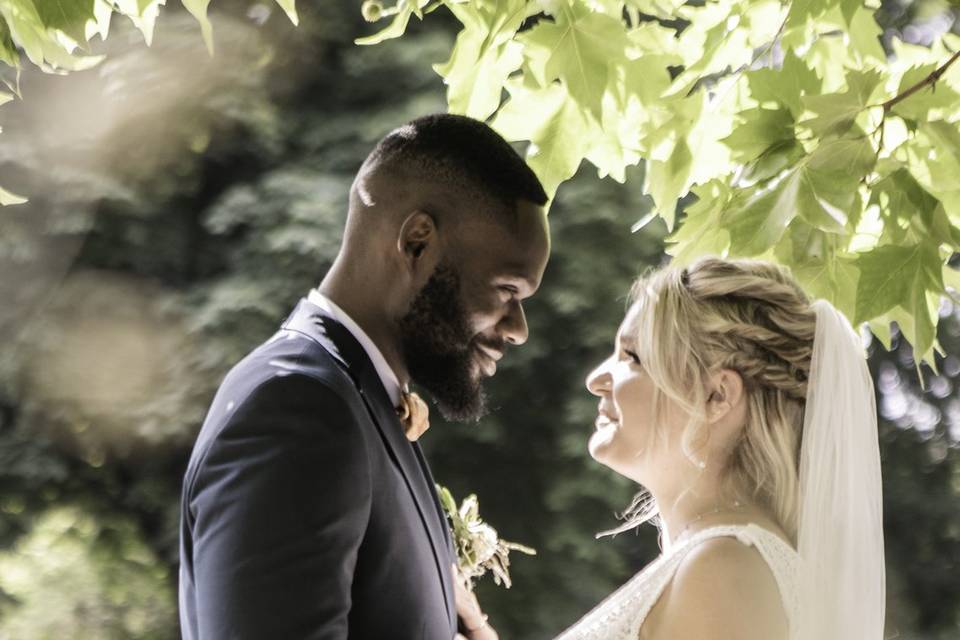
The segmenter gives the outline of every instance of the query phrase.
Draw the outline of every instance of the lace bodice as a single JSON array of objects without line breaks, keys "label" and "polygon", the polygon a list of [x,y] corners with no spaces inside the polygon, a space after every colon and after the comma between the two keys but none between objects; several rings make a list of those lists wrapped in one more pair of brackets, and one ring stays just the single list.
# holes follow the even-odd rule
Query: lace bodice
[{"label": "lace bodice", "polygon": [[556,640],[637,640],[644,620],[672,578],[682,560],[690,550],[703,541],[715,537],[734,536],[744,544],[754,546],[767,563],[778,585],[791,630],[791,637],[795,637],[800,604],[798,580],[799,556],[793,548],[772,532],[751,523],[746,525],[726,525],[713,527],[700,531],[675,547],[667,550],[573,626],[559,636]]}]

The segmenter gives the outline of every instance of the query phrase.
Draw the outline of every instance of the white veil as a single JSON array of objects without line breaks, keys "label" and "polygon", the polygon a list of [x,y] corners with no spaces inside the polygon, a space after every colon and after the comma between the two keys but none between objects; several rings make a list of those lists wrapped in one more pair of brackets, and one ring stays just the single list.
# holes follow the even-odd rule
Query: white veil
[{"label": "white veil", "polygon": [[845,317],[826,300],[818,300],[811,306],[816,312],[816,330],[806,402],[800,461],[800,507],[798,545],[802,567],[800,579],[802,599],[799,637],[803,640],[882,640],[884,631],[885,577],[881,476],[875,396],[861,340]]}]

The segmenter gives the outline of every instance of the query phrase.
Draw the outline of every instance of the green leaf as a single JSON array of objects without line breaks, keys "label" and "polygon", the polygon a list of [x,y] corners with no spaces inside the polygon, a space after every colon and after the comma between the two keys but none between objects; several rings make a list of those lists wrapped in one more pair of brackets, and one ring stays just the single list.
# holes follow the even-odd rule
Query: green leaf
[{"label": "green leaf", "polygon": [[104,56],[86,56],[72,54],[73,47],[57,36],[57,31],[46,27],[32,0],[3,0],[0,4],[0,13],[9,31],[10,41],[23,49],[30,61],[45,71],[52,72],[64,70],[79,70],[89,68],[100,62]]},{"label": "green leaf", "polygon": [[95,20],[94,9],[94,0],[37,0],[36,8],[42,22],[49,28],[60,30],[78,44],[82,44],[86,42],[85,28],[88,21]]},{"label": "green leaf", "polygon": [[933,121],[925,121],[920,124],[920,130],[929,138],[939,155],[951,160],[960,168],[960,125],[956,122],[946,122],[942,120]]},{"label": "green leaf", "polygon": [[941,295],[931,292],[918,296],[907,309],[899,305],[886,314],[887,318],[897,323],[900,333],[911,343],[919,377],[919,364],[925,360],[936,372],[936,363],[933,357],[933,352],[937,345],[936,337],[936,320]]},{"label": "green leaf", "polygon": [[0,206],[8,206],[26,203],[28,200],[23,197],[8,191],[0,187]]},{"label": "green leaf", "polygon": [[586,119],[580,108],[570,97],[563,85],[554,83],[544,88],[531,88],[518,81],[507,82],[510,99],[499,111],[491,126],[509,141],[531,140],[531,144],[527,152],[527,161],[541,181],[548,196],[552,198],[560,184],[575,173],[585,155],[593,127]]},{"label": "green leaf", "polygon": [[[860,256],[857,263],[864,271],[857,290],[857,318],[864,317],[871,321],[871,328],[889,350],[889,320],[897,321],[901,331],[913,347],[915,362],[927,361],[934,367],[933,350],[936,345],[936,327],[941,294],[945,292],[944,271],[951,272],[945,268],[935,248],[926,243],[910,246],[885,245]],[[886,315],[877,322],[879,308],[883,308]]]},{"label": "green leaf", "polygon": [[214,54],[214,44],[212,32],[212,26],[208,17],[207,12],[210,0],[181,0],[183,5],[194,17],[199,23],[201,27],[202,36],[208,51],[211,56]]},{"label": "green leaf", "polygon": [[953,290],[955,293],[960,294],[960,269],[956,269],[945,266],[943,274],[945,285]]},{"label": "green leaf", "polygon": [[932,350],[936,337],[936,330],[941,294],[937,292],[916,288],[911,291],[911,303],[909,308],[913,321],[913,330],[908,333],[908,338],[913,346],[915,359],[918,363],[925,360],[932,360]]},{"label": "green leaf", "polygon": [[94,7],[94,19],[87,23],[85,34],[88,41],[95,35],[99,35],[101,39],[105,41],[109,34],[109,30],[114,10],[114,5],[106,0],[95,0]]},{"label": "green leaf", "polygon": [[[946,108],[948,114],[954,115],[958,104],[960,104],[960,95],[945,83],[941,82],[926,86],[893,106],[891,111],[896,114],[909,119],[924,121],[930,119],[931,112],[939,113]],[[909,69],[902,77],[897,94],[901,94],[926,78],[939,67],[939,63],[931,63]]]},{"label": "green leaf", "polygon": [[39,66],[43,66],[46,58],[45,48],[57,45],[51,39],[41,18],[31,0],[7,0],[0,3],[0,11],[5,21],[11,41],[21,47],[33,63]]},{"label": "green leaf", "polygon": [[900,244],[907,236],[907,229],[911,229],[919,238],[931,241],[936,245],[949,244],[956,247],[960,238],[960,230],[951,223],[938,199],[923,188],[906,168],[900,168],[878,181],[872,189],[870,203],[878,206],[886,221],[886,236],[895,242]]},{"label": "green leaf", "polygon": [[782,19],[782,9],[779,2],[754,1],[750,3],[724,2],[709,2],[698,6],[691,3],[686,4],[678,13],[691,23],[678,35],[679,47],[685,55],[686,67],[676,78],[668,95],[687,94],[704,78],[730,70],[735,71],[748,66],[753,62],[755,49],[765,46],[775,37]]},{"label": "green leaf", "polygon": [[790,50],[785,54],[782,67],[777,70],[768,68],[751,71],[746,74],[751,96],[762,105],[768,103],[783,104],[789,109],[795,119],[800,117],[803,111],[803,97],[809,95],[818,95],[822,90],[822,82],[815,72]]},{"label": "green leaf", "polygon": [[815,168],[840,172],[858,180],[871,171],[875,165],[876,161],[875,151],[866,136],[854,131],[850,137],[828,140],[822,143],[810,156],[810,162]]},{"label": "green leaf", "polygon": [[622,19],[624,11],[625,5],[624,0],[591,0],[590,6],[593,10],[618,19]]},{"label": "green leaf", "polygon": [[[893,106],[892,112],[905,118],[922,121],[930,119],[931,111],[938,114],[946,110],[947,114],[952,115],[956,114],[956,107],[960,99],[960,95],[944,82],[939,82],[934,84],[929,84]],[[926,78],[940,66],[937,62],[912,68],[903,74],[897,94],[901,94]]]},{"label": "green leaf", "polygon": [[755,189],[743,207],[729,210],[720,222],[730,235],[730,251],[733,256],[754,256],[762,254],[778,242],[787,227],[797,214],[797,205],[798,193],[802,185],[800,172],[794,170],[771,188]]},{"label": "green leaf", "polygon": [[737,181],[738,186],[748,187],[758,183],[772,178],[796,162],[805,155],[802,146],[794,139],[777,143],[763,151],[763,153],[747,165]]},{"label": "green leaf", "polygon": [[731,252],[736,255],[753,256],[762,254],[778,242],[787,226],[798,216],[814,227],[833,233],[845,233],[850,212],[858,212],[858,182],[873,164],[872,150],[865,138],[830,140],[801,161],[774,185],[755,189],[743,208],[731,211],[725,216],[724,225],[731,234]]},{"label": "green leaf", "polygon": [[799,265],[810,263],[821,264],[834,253],[831,244],[833,236],[810,225],[801,219],[794,219],[774,249],[774,255],[782,264]]},{"label": "green leaf", "polygon": [[721,216],[731,197],[730,189],[719,180],[713,180],[705,184],[693,187],[692,192],[698,197],[698,201],[686,208],[684,217],[672,235],[668,237],[666,251],[672,256],[675,264],[688,264],[699,257],[707,255],[724,256],[730,242],[729,233],[720,226]]},{"label": "green leaf", "polygon": [[[942,292],[944,288],[942,276],[942,263],[937,249],[928,243],[903,246],[889,245],[879,246],[858,256],[855,263],[861,274],[857,291],[855,321],[859,323],[876,317],[899,305],[917,314],[918,294],[928,291]],[[925,298],[922,307],[926,308]]]},{"label": "green leaf", "polygon": [[879,340],[886,350],[890,351],[892,347],[892,334],[890,324],[892,320],[889,316],[885,315],[869,321],[868,325],[874,337]]},{"label": "green leaf", "polygon": [[847,213],[853,206],[856,199],[857,182],[848,180],[838,180],[835,174],[831,171],[817,169],[808,163],[797,170],[800,183],[796,196],[797,213],[808,223],[824,231],[835,233],[844,233],[848,219]]},{"label": "green leaf", "polygon": [[956,132],[957,124],[939,121],[921,123],[911,144],[903,145],[906,164],[911,174],[923,188],[940,200],[948,217],[956,223],[960,223],[960,148],[960,133]]},{"label": "green leaf", "polygon": [[627,7],[633,8],[644,14],[664,18],[674,18],[677,9],[685,4],[686,0],[626,0]]},{"label": "green leaf", "polygon": [[434,65],[434,70],[443,77],[448,86],[447,97],[450,111],[483,120],[490,116],[499,106],[504,85],[508,76],[520,67],[523,61],[522,45],[512,39],[527,15],[527,6],[523,0],[503,0],[489,5],[477,4],[451,4],[450,9],[463,24],[450,58],[445,64]]},{"label": "green leaf", "polygon": [[737,113],[739,123],[731,134],[721,140],[731,151],[732,159],[743,164],[754,160],[770,148],[784,142],[795,140],[793,128],[793,117],[787,109],[776,109],[754,108]]},{"label": "green leaf", "polygon": [[456,503],[450,491],[442,485],[436,484],[435,488],[439,497],[441,504],[449,517],[453,517],[458,514]]},{"label": "green leaf", "polygon": [[832,140],[824,143],[797,167],[801,182],[797,195],[798,214],[810,224],[824,231],[844,234],[852,213],[858,217],[858,189],[860,181],[872,168],[875,162],[874,151],[865,137]]},{"label": "green leaf", "polygon": [[863,0],[840,0],[840,5],[841,13],[848,27],[851,26],[857,13],[863,10]]},{"label": "green leaf", "polygon": [[932,211],[929,216],[923,216],[923,221],[927,228],[927,232],[929,237],[940,243],[950,245],[951,251],[960,251],[960,229],[949,218],[942,203],[938,202],[936,207]]},{"label": "green leaf", "polygon": [[673,103],[660,100],[661,92],[671,83],[667,67],[672,57],[658,53],[651,53],[615,66],[606,91],[602,99],[602,116],[589,142],[586,158],[596,166],[600,177],[610,176],[620,182],[625,182],[627,167],[637,165],[647,150],[648,132],[655,127],[654,122],[660,115],[659,108],[664,107],[674,114]]},{"label": "green leaf", "polygon": [[644,106],[635,96],[625,95],[624,86],[617,83],[616,91],[608,92],[604,97],[603,117],[589,143],[585,157],[597,167],[599,178],[609,176],[621,183],[625,182],[627,167],[638,165],[642,154],[641,142],[643,128],[646,123]]},{"label": "green leaf", "polygon": [[9,29],[5,21],[0,19],[0,60],[11,67],[19,67],[19,53],[11,37]]},{"label": "green leaf", "polygon": [[617,67],[618,72],[622,73],[622,78],[618,78],[615,86],[623,92],[619,97],[623,104],[632,98],[637,100],[641,106],[645,108],[656,103],[670,84],[671,80],[667,67],[676,62],[672,56],[648,53],[636,59],[627,61]]},{"label": "green leaf", "polygon": [[854,316],[857,285],[859,273],[852,258],[838,254],[836,248],[839,243],[839,236],[827,233],[808,224],[798,217],[789,226],[783,237],[774,250],[775,257],[782,264],[789,265],[793,273],[806,291],[814,297],[828,300],[852,321]]},{"label": "green leaf", "polygon": [[295,4],[295,0],[276,0],[278,4],[285,13],[293,25],[299,25],[299,19]]},{"label": "green leaf", "polygon": [[[143,36],[146,44],[151,46],[155,24],[161,6],[165,4],[166,0],[113,0],[118,11],[130,19]],[[207,44],[209,52],[213,40]]]},{"label": "green leaf", "polygon": [[828,0],[804,0],[791,3],[790,12],[788,18],[789,23],[794,24],[802,24],[809,18],[817,18],[823,14],[833,4]]},{"label": "green leaf", "polygon": [[852,127],[856,118],[871,102],[871,97],[883,78],[880,70],[872,69],[867,71],[849,71],[846,76],[847,88],[844,92],[804,97],[802,101],[806,109],[814,113],[814,117],[805,120],[800,123],[807,127],[816,135],[822,137],[829,135],[841,135]]},{"label": "green leaf", "polygon": [[695,161],[710,161],[709,157],[704,154],[704,158],[696,158],[691,134],[702,120],[709,121],[709,116],[704,116],[705,94],[698,92],[688,97],[673,96],[656,101],[648,111],[652,116],[644,127],[645,133],[641,141],[642,149],[647,151],[644,190],[652,195],[661,216],[667,225],[672,230],[678,199],[686,194],[692,184]]},{"label": "green leaf", "polygon": [[819,262],[812,261],[791,267],[792,271],[806,291],[815,298],[826,299],[851,320],[855,315],[856,294],[860,273],[853,259],[846,258],[824,259]]},{"label": "green leaf", "polygon": [[686,140],[680,137],[676,142],[670,155],[666,161],[652,160],[647,161],[646,178],[644,190],[652,196],[661,216],[665,220],[668,229],[673,230],[677,203],[678,199],[687,193],[693,160],[690,149]]},{"label": "green leaf", "polygon": [[627,31],[627,36],[630,46],[627,55],[628,62],[645,58],[656,57],[663,61],[664,65],[682,66],[684,62],[684,57],[681,52],[676,37],[676,32],[655,22],[643,22]]},{"label": "green leaf", "polygon": [[873,64],[886,64],[886,54],[880,43],[880,38],[882,34],[882,29],[875,19],[875,11],[860,5],[848,20],[850,43],[853,49],[865,60]]},{"label": "green leaf", "polygon": [[607,86],[609,65],[625,59],[625,52],[628,42],[622,22],[601,13],[592,12],[580,3],[563,3],[556,22],[540,21],[533,28],[519,36],[529,61],[536,69],[533,73],[544,83],[559,79],[566,85],[572,99],[599,120],[601,116],[601,101]]}]

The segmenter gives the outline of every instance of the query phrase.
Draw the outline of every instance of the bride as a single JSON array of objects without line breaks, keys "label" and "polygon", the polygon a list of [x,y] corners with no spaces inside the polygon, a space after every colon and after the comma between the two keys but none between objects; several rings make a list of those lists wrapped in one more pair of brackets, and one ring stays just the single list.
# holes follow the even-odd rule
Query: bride
[{"label": "bride", "polygon": [[[854,640],[880,640],[883,636],[885,587],[880,470],[874,391],[859,337],[844,317],[825,300],[811,303],[787,271],[765,262],[706,258],[686,268],[666,267],[640,279],[633,287],[630,307],[616,335],[614,351],[587,379],[587,388],[600,399],[595,430],[588,443],[591,457],[642,486],[619,533],[649,521],[659,527],[662,554],[561,636],[558,640]],[[497,637],[473,601],[459,605],[470,637],[476,640]]]}]

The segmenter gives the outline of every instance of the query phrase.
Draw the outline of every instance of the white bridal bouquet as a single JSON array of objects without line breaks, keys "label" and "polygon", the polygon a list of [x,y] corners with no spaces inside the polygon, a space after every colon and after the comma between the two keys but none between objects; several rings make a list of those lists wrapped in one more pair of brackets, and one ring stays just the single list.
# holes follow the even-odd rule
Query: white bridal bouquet
[{"label": "white bridal bouquet", "polygon": [[457,555],[458,572],[465,588],[472,593],[474,580],[485,574],[488,570],[492,572],[495,583],[510,588],[511,582],[508,569],[509,565],[509,551],[515,550],[528,555],[536,555],[536,551],[530,547],[499,539],[496,530],[479,517],[479,506],[477,496],[472,494],[465,498],[459,507],[448,489],[438,484],[436,488],[442,505],[450,522]]}]

